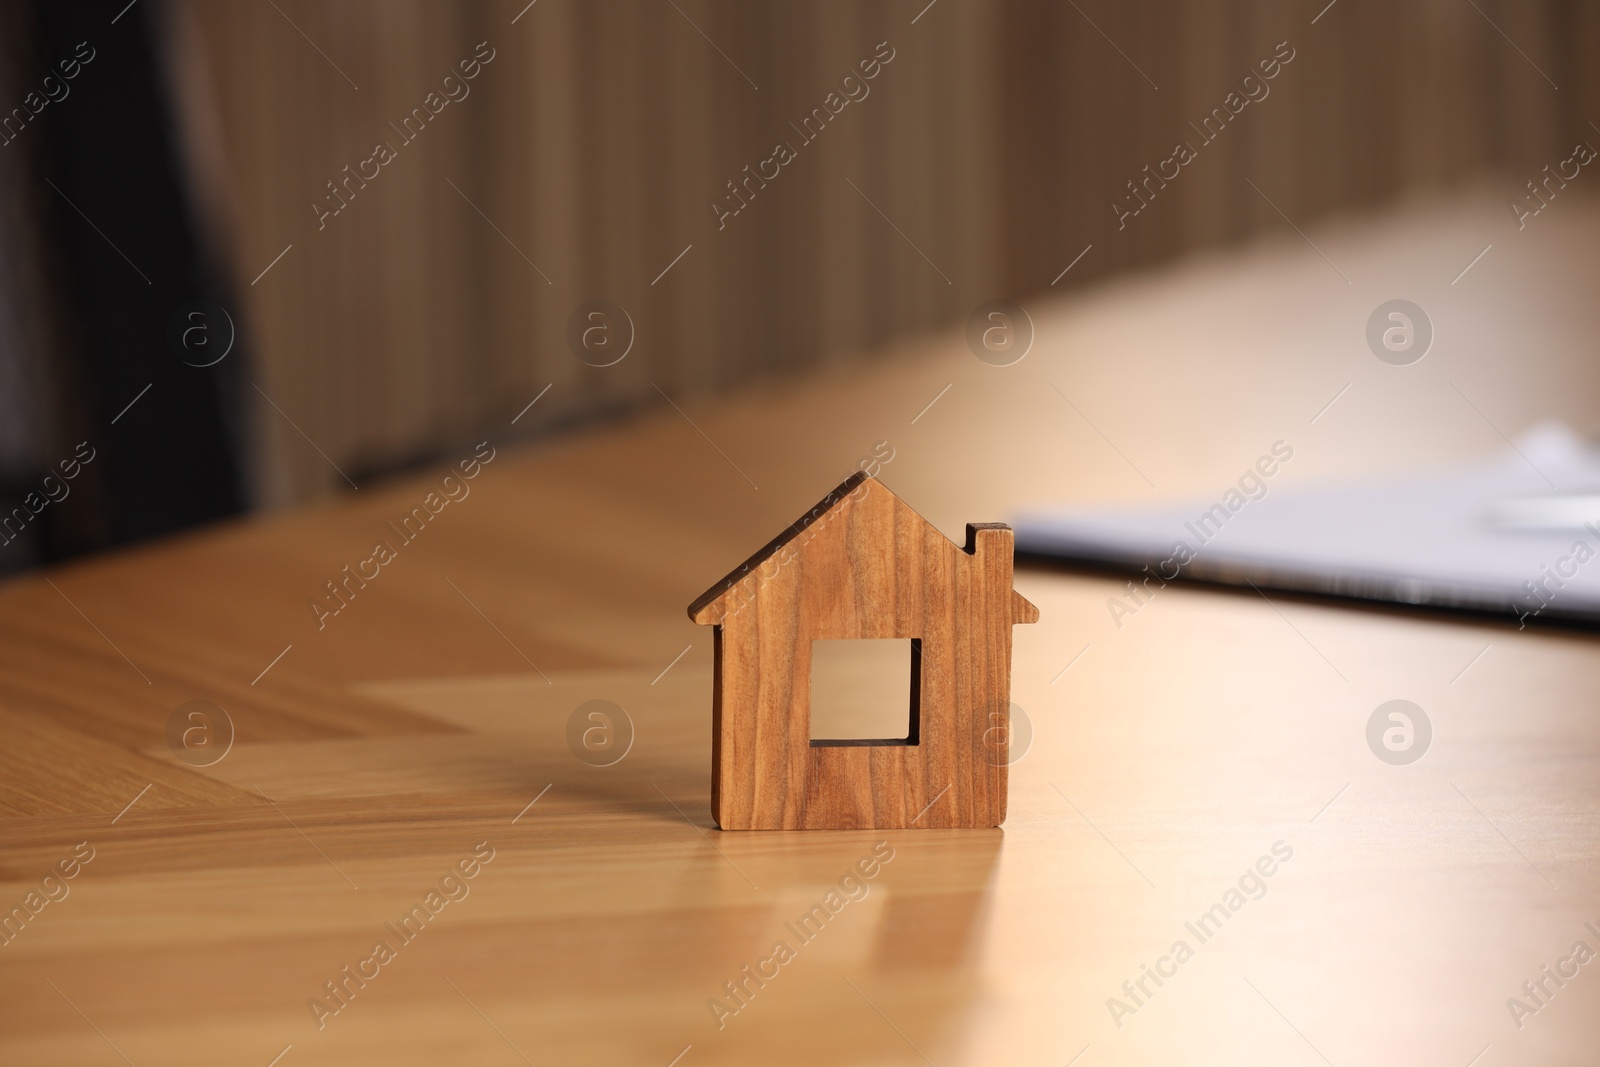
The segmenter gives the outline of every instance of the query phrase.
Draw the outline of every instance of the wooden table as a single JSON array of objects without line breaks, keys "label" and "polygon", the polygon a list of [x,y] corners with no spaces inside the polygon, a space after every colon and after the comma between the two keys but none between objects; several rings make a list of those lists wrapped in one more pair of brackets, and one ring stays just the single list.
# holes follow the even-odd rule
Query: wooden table
[{"label": "wooden table", "polygon": [[[1215,495],[1279,438],[1296,448],[1279,484],[1430,464],[1488,450],[1541,414],[1592,427],[1597,412],[1595,212],[1574,195],[1518,234],[1494,189],[1380,219],[1293,235],[1031,309],[1039,336],[1029,357],[1007,369],[980,364],[957,336],[931,338],[823,377],[657,407],[631,420],[533,446],[505,444],[409,544],[392,530],[445,474],[362,488],[332,506],[236,524],[19,579],[0,587],[0,906],[39,905],[0,952],[0,1061],[22,1064],[755,1064],[1435,1064],[1590,1063],[1600,1028],[1600,963],[1583,966],[1537,1010],[1514,1019],[1506,1003],[1583,941],[1600,951],[1600,717],[1593,713],[1600,658],[1592,638],[1169,587],[1118,628],[1105,605],[1119,581],[1023,569],[1016,580],[1044,617],[1016,632],[1013,697],[1033,722],[1032,745],[1012,769],[1010,816],[1002,831],[719,833],[708,820],[710,635],[684,616],[689,601],[888,440],[884,481],[949,534],[1037,501]],[[1370,309],[1397,295],[1420,302],[1438,328],[1434,351],[1412,368],[1381,365],[1361,340]],[[1420,763],[1390,767],[1367,750],[1366,719],[1392,697],[1425,707],[1436,734]],[[624,708],[635,735],[620,763],[591,767],[568,748],[568,720],[590,699]],[[166,740],[174,710],[196,699],[225,708],[237,735],[218,763],[191,767]],[[875,876],[809,941],[788,929],[876,847]],[[310,604],[381,540],[396,551],[321,627]],[[765,965],[783,939],[794,959]]]}]

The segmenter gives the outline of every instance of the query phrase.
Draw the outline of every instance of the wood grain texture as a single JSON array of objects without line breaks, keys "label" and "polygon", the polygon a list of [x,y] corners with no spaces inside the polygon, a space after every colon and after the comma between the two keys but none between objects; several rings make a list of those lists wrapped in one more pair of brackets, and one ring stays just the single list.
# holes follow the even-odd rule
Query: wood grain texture
[{"label": "wood grain texture", "polygon": [[[1306,233],[1355,283],[1347,285],[1299,236],[1029,311],[1039,327],[1034,351],[1010,369],[978,363],[960,337],[929,338],[873,367],[683,407],[761,486],[755,490],[673,409],[499,458],[322,631],[306,604],[437,479],[364,487],[339,505],[233,524],[66,567],[0,585],[0,915],[86,840],[96,857],[0,951],[0,1064],[331,1067],[592,1065],[936,1067],[1337,1064],[1592,1066],[1600,985],[1591,963],[1519,1030],[1505,1002],[1600,923],[1600,650],[1594,638],[1167,587],[1118,629],[1106,611],[1123,582],[1021,568],[1012,577],[1042,618],[1013,632],[1012,698],[1033,720],[1033,745],[1009,770],[1007,824],[998,830],[717,833],[707,812],[712,641],[682,610],[713,576],[798,516],[885,436],[899,449],[882,479],[958,545],[965,522],[1044,501],[1215,497],[1276,437],[1297,449],[1274,488],[1464,460],[1506,445],[1454,385],[1509,435],[1553,412],[1575,426],[1599,426],[1600,212],[1573,197],[1503,244],[1504,194]],[[483,841],[496,858],[323,1027],[306,1006]],[[1119,1027],[1106,1008],[1281,839],[1295,855]],[[1435,317],[1437,349],[1411,369],[1378,363],[1360,331],[1375,304],[1403,292]],[[221,703],[239,731],[230,754],[208,769],[181,764],[164,741],[170,712],[195,697]],[[1434,748],[1410,768],[1380,763],[1362,735],[1373,708],[1399,696],[1428,710]],[[564,736],[575,708],[609,699],[633,719],[633,750],[611,768],[580,762]],[[809,943],[787,932],[883,842],[896,853]],[[784,939],[798,956],[737,1005],[726,992]],[[1496,246],[1457,286],[1450,281],[1492,239]]]},{"label": "wood grain texture", "polygon": [[[1038,610],[1012,588],[1013,535],[1005,524],[967,525],[967,545],[958,547],[874,477],[857,471],[773,541],[690,605],[690,619],[715,628],[712,811],[722,830],[994,827],[1006,818],[1012,624],[1037,622]],[[812,643],[819,640],[911,639],[911,736],[899,742],[835,743],[811,740]]]}]

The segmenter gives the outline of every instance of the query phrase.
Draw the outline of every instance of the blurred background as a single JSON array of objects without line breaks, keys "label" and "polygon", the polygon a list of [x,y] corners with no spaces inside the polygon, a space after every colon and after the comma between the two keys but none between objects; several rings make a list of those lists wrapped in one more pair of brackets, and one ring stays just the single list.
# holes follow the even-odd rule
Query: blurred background
[{"label": "blurred background", "polygon": [[[451,4],[371,0],[114,0],[105,4],[4,0],[0,17],[0,574],[241,514],[330,498],[492,439],[546,438],[648,406],[867,360],[904,337],[959,327],[981,302],[1067,292],[1256,234],[1486,182],[1510,196],[1582,141],[1600,144],[1600,7],[1571,0],[1291,0],[1068,0],[733,3],[726,0],[465,0]],[[1170,184],[1148,178],[1186,137],[1207,159]],[[629,357],[608,366],[580,341],[592,321]]]}]

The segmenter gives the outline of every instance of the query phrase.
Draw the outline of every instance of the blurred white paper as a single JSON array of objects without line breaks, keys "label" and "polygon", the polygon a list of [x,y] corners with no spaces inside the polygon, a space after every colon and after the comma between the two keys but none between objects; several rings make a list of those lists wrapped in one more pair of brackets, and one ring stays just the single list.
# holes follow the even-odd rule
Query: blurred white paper
[{"label": "blurred white paper", "polygon": [[1215,498],[1154,509],[1057,509],[1023,514],[1014,523],[1017,553],[1127,570],[1150,589],[1177,578],[1362,599],[1510,614],[1526,622],[1554,620],[1600,622],[1600,519],[1591,506],[1600,498],[1600,453],[1560,424],[1544,424],[1525,433],[1512,448],[1478,462],[1405,479],[1288,490],[1266,484],[1266,493],[1231,510],[1222,499],[1240,500],[1239,486],[1219,486]]}]

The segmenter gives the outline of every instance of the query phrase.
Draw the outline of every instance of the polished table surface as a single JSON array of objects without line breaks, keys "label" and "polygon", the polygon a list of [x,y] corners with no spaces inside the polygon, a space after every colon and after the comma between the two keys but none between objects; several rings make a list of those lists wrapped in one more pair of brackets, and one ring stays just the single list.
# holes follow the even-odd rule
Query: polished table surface
[{"label": "polished table surface", "polygon": [[[658,381],[671,398],[625,421],[531,444],[492,439],[475,476],[407,543],[390,527],[445,487],[443,467],[294,513],[253,519],[12,580],[0,588],[0,907],[27,913],[0,952],[0,1062],[20,1064],[857,1064],[1591,1064],[1600,1030],[1600,900],[1600,652],[1594,637],[1171,586],[1118,625],[1107,606],[1121,581],[1023,567],[1016,582],[1043,618],[1016,631],[1012,697],[1032,722],[1032,742],[1011,769],[1010,817],[1000,831],[720,833],[709,822],[710,634],[685,617],[687,603],[888,441],[882,480],[951,536],[1036,502],[1216,497],[1278,439],[1295,448],[1276,485],[1414,469],[1491,450],[1542,416],[1592,430],[1600,410],[1595,211],[1574,196],[1519,234],[1493,189],[1294,233],[1029,308],[1038,334],[1028,357],[1008,368],[978,362],[955,331],[808,378],[711,398]],[[1427,358],[1404,369],[1378,362],[1362,338],[1371,309],[1396,296],[1422,304],[1438,332]],[[1434,724],[1426,757],[1393,767],[1367,749],[1367,718],[1387,699],[1415,701]],[[620,707],[632,725],[632,748],[608,767],[568,745],[573,713],[595,699]],[[836,913],[806,940],[790,926],[843,884]],[[224,708],[235,738],[216,762],[222,719],[174,714],[194,700]],[[338,602],[327,591],[347,566],[378,574]],[[382,539],[394,558],[364,565]]]}]

